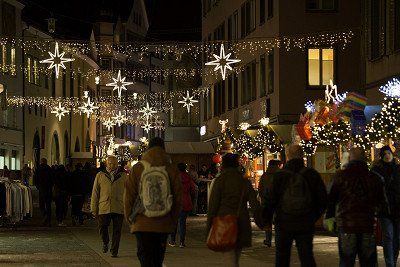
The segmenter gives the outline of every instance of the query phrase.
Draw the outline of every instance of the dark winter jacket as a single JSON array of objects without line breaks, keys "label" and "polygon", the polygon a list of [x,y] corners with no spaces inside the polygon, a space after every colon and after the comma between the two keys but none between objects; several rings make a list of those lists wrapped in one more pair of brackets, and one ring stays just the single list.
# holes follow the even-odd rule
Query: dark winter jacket
[{"label": "dark winter jacket", "polygon": [[73,171],[68,182],[69,195],[71,196],[76,195],[85,195],[85,194],[87,191],[86,187],[87,187],[86,179],[85,175],[86,175],[84,171],[82,170],[77,170]]},{"label": "dark winter jacket", "polygon": [[[273,216],[275,213],[275,228],[284,231],[293,231],[312,232],[315,228],[315,224],[325,210],[327,202],[327,194],[325,186],[318,172],[311,168],[306,168],[302,159],[292,159],[285,164],[284,168],[273,175],[272,186],[264,201],[265,205],[264,210],[264,215],[269,223],[272,223]],[[292,177],[293,173],[299,173],[301,170],[302,176],[308,184],[311,195],[313,208],[311,206],[311,211],[307,214],[299,216],[299,215],[288,214],[283,211],[280,203],[288,184],[290,178]]]},{"label": "dark winter jacket", "polygon": [[180,172],[179,174],[181,178],[182,182],[182,210],[187,212],[192,210],[193,209],[191,195],[194,193],[195,187],[193,180],[191,178],[188,173],[184,172]]},{"label": "dark winter jacket", "polygon": [[272,184],[272,180],[273,174],[279,170],[280,170],[278,166],[274,167],[268,167],[267,169],[260,178],[258,188],[258,193],[260,198],[262,202],[262,206],[265,206],[265,203],[263,203],[267,197],[267,195],[271,188]]},{"label": "dark winter jacket", "polygon": [[53,175],[53,171],[49,165],[45,164],[40,164],[38,168],[36,169],[34,178],[35,184],[41,194],[48,195],[50,198],[52,195],[52,190],[54,181],[52,180],[54,179]]},{"label": "dark winter jacket", "polygon": [[391,219],[400,220],[400,167],[394,160],[390,163],[386,163],[381,160],[373,166],[372,171],[378,175],[384,183],[385,192],[388,201],[389,207],[386,212],[380,212],[380,217],[391,218]]},{"label": "dark winter jacket", "polygon": [[244,194],[240,209],[239,210],[238,231],[237,248],[250,247],[251,245],[251,240],[252,232],[249,213],[247,206],[247,202],[249,201],[256,224],[261,228],[265,225],[262,220],[260,205],[256,197],[256,193],[253,188],[249,180],[245,179],[237,168],[227,168],[214,180],[212,188],[209,202],[207,226],[208,226],[207,230],[210,230],[213,218],[217,216],[230,215],[236,215],[237,213],[242,193],[244,189]]},{"label": "dark winter jacket", "polygon": [[375,213],[379,207],[381,209],[385,207],[385,201],[382,180],[381,182],[380,178],[369,170],[366,162],[360,161],[351,161],[344,169],[337,172],[334,179],[329,195],[329,203],[326,218],[331,218],[335,216],[336,209],[336,220],[339,231],[346,233],[372,233],[373,229]]}]

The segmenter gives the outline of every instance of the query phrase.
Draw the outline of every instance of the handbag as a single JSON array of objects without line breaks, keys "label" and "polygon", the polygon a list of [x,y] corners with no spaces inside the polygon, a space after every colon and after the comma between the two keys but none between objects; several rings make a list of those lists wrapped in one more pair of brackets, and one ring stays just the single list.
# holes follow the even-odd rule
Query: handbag
[{"label": "handbag", "polygon": [[238,233],[238,221],[240,210],[243,201],[245,190],[245,186],[243,188],[238,208],[236,215],[231,215],[217,216],[213,218],[211,228],[207,240],[207,247],[211,250],[218,252],[223,252],[232,250],[236,248],[237,239]]}]

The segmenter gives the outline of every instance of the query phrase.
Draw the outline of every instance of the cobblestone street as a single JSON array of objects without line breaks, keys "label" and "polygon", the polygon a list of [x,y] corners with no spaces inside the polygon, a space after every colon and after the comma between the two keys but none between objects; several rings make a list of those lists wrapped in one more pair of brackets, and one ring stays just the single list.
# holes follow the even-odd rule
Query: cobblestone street
[{"label": "cobblestone street", "polygon": [[[124,231],[121,242],[119,258],[111,258],[110,254],[102,254],[101,249],[101,244],[94,221],[86,221],[85,226],[77,227],[56,227],[48,228],[35,226],[33,222],[13,229],[0,228],[0,266],[140,266],[135,254],[136,247],[135,238],[128,233],[128,227],[124,225]],[[187,248],[183,249],[168,247],[164,264],[169,267],[188,266],[194,267],[199,266],[222,266],[220,254],[209,251],[205,246],[205,217],[191,217],[188,222],[188,229]],[[245,250],[242,254],[241,266],[273,266],[274,258],[274,248],[265,248],[262,244],[264,234],[260,231],[254,231],[253,241],[253,247]],[[338,266],[338,260],[336,238],[319,235],[315,239],[315,253],[318,266],[330,267]],[[299,266],[295,249],[293,249],[292,266]],[[381,248],[379,252],[380,260],[380,266],[384,266]]]}]

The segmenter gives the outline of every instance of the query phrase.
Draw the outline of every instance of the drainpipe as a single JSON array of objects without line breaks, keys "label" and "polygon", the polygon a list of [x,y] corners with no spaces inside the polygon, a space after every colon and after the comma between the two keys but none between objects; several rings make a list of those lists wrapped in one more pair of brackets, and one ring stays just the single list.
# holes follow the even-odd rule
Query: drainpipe
[{"label": "drainpipe", "polygon": [[[22,55],[22,96],[24,97],[26,96],[25,79],[25,61],[24,44],[25,30],[29,29],[29,26],[25,26],[27,27],[22,30],[22,49],[21,47]],[[25,143],[26,145],[25,138],[26,137],[25,130],[25,106],[23,106],[22,119],[23,140],[23,160],[25,159],[26,151],[26,150]],[[23,162],[24,164],[26,163],[24,162]]]}]

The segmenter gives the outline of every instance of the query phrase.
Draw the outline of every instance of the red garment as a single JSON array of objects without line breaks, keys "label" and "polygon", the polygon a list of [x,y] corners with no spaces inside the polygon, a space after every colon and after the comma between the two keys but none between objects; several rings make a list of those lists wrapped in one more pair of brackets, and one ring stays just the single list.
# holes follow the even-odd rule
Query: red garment
[{"label": "red garment", "polygon": [[186,172],[182,172],[180,173],[182,184],[182,194],[183,192],[182,201],[182,210],[185,211],[190,211],[193,209],[191,195],[194,192],[195,188],[194,183],[190,176]]}]

